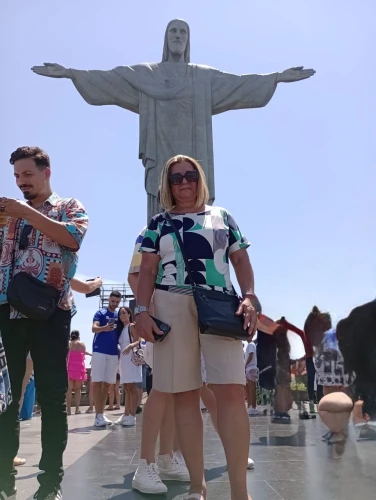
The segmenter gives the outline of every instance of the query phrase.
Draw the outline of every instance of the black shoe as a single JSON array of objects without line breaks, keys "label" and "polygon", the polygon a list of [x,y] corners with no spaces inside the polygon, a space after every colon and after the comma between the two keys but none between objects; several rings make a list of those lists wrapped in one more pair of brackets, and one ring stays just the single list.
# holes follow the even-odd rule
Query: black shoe
[{"label": "black shoe", "polygon": [[143,410],[141,406],[138,406],[135,413],[138,414],[142,413]]},{"label": "black shoe", "polygon": [[5,486],[4,488],[0,486],[0,500],[16,500],[17,490],[17,488],[15,487],[7,487]]},{"label": "black shoe", "polygon": [[33,498],[36,500],[61,500],[63,499],[62,495],[62,491],[60,487],[60,486],[50,490],[52,489],[46,489],[46,487],[40,487],[38,491],[34,496]]}]

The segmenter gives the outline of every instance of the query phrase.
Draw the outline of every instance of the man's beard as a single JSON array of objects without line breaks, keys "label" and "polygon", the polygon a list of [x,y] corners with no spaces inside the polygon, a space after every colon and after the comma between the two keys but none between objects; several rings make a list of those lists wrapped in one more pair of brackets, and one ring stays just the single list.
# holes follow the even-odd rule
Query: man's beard
[{"label": "man's beard", "polygon": [[23,191],[24,198],[29,201],[31,201],[37,198],[37,194],[33,193],[30,191]]}]

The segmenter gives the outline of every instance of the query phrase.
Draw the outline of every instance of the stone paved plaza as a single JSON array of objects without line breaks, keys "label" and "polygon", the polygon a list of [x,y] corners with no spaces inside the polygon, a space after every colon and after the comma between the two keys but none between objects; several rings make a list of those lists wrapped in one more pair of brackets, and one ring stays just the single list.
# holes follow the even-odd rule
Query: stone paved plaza
[{"label": "stone paved plaza", "polygon": [[[374,500],[376,491],[376,441],[356,441],[354,428],[350,432],[350,438],[344,451],[328,446],[320,441],[325,429],[319,418],[312,421],[300,421],[295,411],[291,425],[273,425],[268,417],[251,417],[250,455],[256,462],[256,470],[248,472],[249,490],[254,500],[356,500]],[[113,499],[124,500],[148,498],[175,500],[183,500],[188,489],[187,483],[169,482],[168,496],[145,496],[131,490],[131,481],[139,459],[139,450],[142,420],[142,415],[137,416],[137,426],[133,428],[114,427],[98,430],[93,428],[93,415],[69,416],[69,439],[64,461],[66,470],[63,485],[64,499],[69,500],[100,500]],[[28,500],[37,489],[36,479],[40,454],[40,417],[34,417],[31,421],[21,423],[21,445],[19,456],[27,458],[27,465],[18,469],[17,486],[19,491],[18,500]],[[219,439],[212,426],[208,416],[204,414],[205,432],[205,465],[209,500],[230,500],[229,486],[223,450]],[[109,416],[114,420],[121,412],[109,412]]]}]

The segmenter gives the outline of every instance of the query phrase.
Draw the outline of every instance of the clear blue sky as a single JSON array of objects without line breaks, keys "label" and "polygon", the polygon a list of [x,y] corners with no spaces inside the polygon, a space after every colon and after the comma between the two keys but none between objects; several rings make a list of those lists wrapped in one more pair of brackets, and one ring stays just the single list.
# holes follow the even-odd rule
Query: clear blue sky
[{"label": "clear blue sky", "polygon": [[[276,318],[283,315],[300,327],[313,304],[331,312],[336,319],[343,317],[355,306],[375,297],[375,283],[375,104],[374,92],[376,76],[374,61],[376,8],[373,0],[264,1],[236,0],[229,2],[193,0],[189,2],[139,2],[119,0],[68,0],[59,3],[46,0],[2,2],[0,8],[1,79],[0,90],[2,124],[0,145],[1,171],[0,195],[21,197],[15,185],[8,160],[11,152],[20,145],[40,145],[51,155],[53,168],[52,187],[62,196],[77,197],[85,204],[90,216],[90,226],[80,254],[78,274],[89,277],[102,275],[105,280],[125,281],[135,238],[146,219],[146,197],[143,186],[143,168],[138,159],[138,116],[116,107],[92,107],[84,102],[69,80],[57,80],[40,77],[30,71],[31,66],[53,61],[77,69],[101,69],[161,59],[165,26],[170,19],[180,17],[188,21],[191,28],[191,60],[234,73],[268,73],[299,65],[316,69],[317,75],[308,81],[280,86],[266,109],[227,112],[213,119],[217,204],[229,209],[252,244],[250,254],[255,270],[256,286],[266,314]],[[79,312],[72,322],[90,347],[91,341],[91,318],[97,307],[97,300],[77,297]]]}]

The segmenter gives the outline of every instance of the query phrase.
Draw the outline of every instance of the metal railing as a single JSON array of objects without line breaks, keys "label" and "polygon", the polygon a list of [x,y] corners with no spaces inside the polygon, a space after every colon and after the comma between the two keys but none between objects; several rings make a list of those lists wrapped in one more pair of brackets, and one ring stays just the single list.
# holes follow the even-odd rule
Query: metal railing
[{"label": "metal railing", "polygon": [[116,290],[120,292],[122,297],[121,305],[125,306],[130,304],[134,300],[134,296],[132,291],[128,283],[104,283],[101,289],[101,292],[99,298],[99,305],[102,309],[108,305],[111,292]]}]

